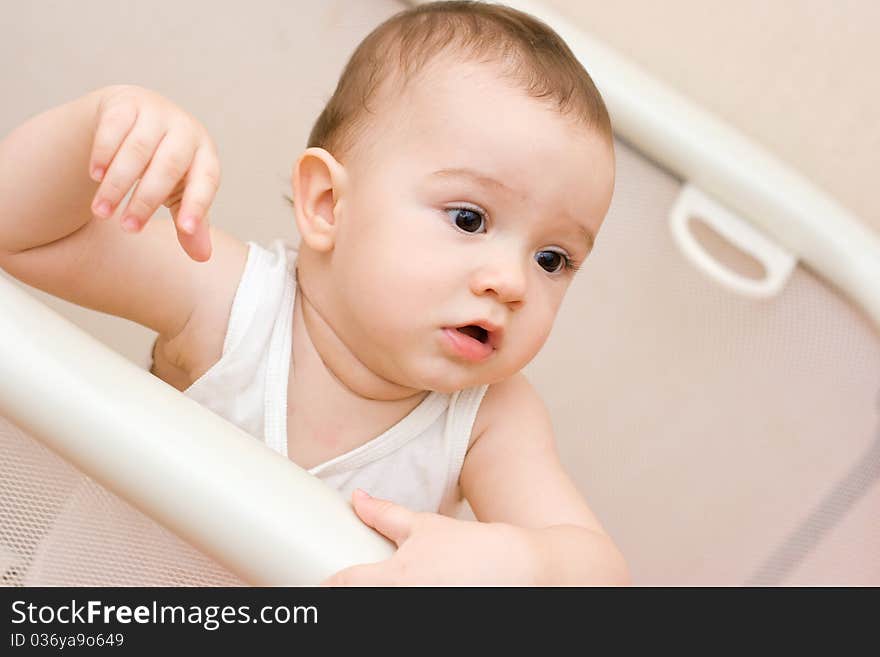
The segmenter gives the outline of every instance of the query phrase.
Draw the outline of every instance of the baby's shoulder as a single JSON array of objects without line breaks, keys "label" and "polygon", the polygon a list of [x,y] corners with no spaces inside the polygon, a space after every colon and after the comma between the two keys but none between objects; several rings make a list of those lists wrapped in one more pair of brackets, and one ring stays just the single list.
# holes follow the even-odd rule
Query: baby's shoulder
[{"label": "baby's shoulder", "polygon": [[546,410],[543,401],[524,373],[520,371],[508,378],[489,386],[477,413],[472,429],[469,447],[491,427],[503,422],[509,422],[513,411],[520,412],[531,412],[535,410]]}]

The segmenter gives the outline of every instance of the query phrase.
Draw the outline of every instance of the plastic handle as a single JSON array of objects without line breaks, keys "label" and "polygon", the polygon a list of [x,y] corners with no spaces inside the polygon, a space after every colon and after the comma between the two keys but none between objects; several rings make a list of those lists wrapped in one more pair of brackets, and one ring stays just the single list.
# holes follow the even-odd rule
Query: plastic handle
[{"label": "plastic handle", "polygon": [[[777,295],[784,287],[797,263],[796,257],[773,242],[745,221],[692,185],[685,183],[670,213],[670,225],[673,237],[683,254],[699,269],[722,286],[741,295],[756,298],[767,298]],[[689,222],[692,217],[698,217],[730,242],[759,261],[765,269],[766,277],[758,280],[747,278],[722,265],[699,244],[689,229]]]}]

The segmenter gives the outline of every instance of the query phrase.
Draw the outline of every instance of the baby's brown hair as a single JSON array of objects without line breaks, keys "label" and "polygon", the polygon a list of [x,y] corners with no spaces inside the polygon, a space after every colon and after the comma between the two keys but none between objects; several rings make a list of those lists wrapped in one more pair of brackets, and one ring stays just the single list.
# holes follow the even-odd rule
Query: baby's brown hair
[{"label": "baby's brown hair", "polygon": [[498,64],[501,74],[533,97],[553,103],[561,114],[572,117],[610,140],[612,136],[611,122],[605,105],[591,78],[563,40],[548,26],[532,16],[502,5],[465,1],[446,1],[417,5],[394,15],[376,28],[360,43],[344,69],[334,93],[315,123],[308,140],[308,147],[322,147],[342,162],[345,153],[352,148],[369,115],[375,113],[370,104],[380,86],[395,73],[400,73],[403,86],[440,53],[451,53],[463,60]]}]

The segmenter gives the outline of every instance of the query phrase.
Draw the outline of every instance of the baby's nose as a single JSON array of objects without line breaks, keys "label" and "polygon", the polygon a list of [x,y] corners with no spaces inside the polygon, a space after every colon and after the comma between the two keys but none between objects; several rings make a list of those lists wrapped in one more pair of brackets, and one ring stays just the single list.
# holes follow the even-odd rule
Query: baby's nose
[{"label": "baby's nose", "polygon": [[519,258],[507,253],[507,257],[499,258],[484,262],[473,274],[471,281],[471,288],[473,293],[479,296],[490,294],[494,294],[500,302],[514,305],[514,309],[519,307],[524,299],[526,288],[526,271]]}]

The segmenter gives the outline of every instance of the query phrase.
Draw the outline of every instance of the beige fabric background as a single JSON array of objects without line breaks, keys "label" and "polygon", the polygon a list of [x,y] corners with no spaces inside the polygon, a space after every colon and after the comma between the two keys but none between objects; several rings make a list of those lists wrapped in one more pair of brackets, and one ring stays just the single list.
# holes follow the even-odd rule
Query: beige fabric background
[{"label": "beige fabric background", "polygon": [[[681,262],[661,227],[679,181],[655,172],[625,148],[620,162],[637,175],[655,176],[650,184],[624,184],[600,253],[571,295],[548,347],[529,373],[540,386],[562,435],[561,451],[578,483],[628,554],[635,555],[634,571],[640,583],[738,583],[854,463],[877,432],[873,410],[878,382],[876,331],[802,271],[785,297],[751,318],[752,304],[724,295]],[[0,106],[0,135],[40,111],[107,84],[129,82],[157,89],[198,117],[216,138],[223,168],[223,183],[212,211],[212,222],[239,237],[263,243],[278,236],[295,237],[291,214],[284,200],[289,171],[352,48],[379,22],[403,6],[394,0],[333,1],[269,0],[219,5],[206,0],[141,2],[101,0],[67,3],[41,1],[4,5],[0,44],[4,101]],[[871,192],[880,138],[880,91],[870,62],[880,60],[880,46],[872,29],[880,15],[877,3],[804,1],[745,2],[548,0],[553,7],[672,86],[740,128],[880,230],[880,203]],[[880,492],[876,490],[833,537],[840,547],[817,554],[816,561],[857,561],[861,569],[829,581],[880,582],[879,565],[865,550],[853,560],[852,543],[880,546],[880,534],[868,532]],[[34,293],[124,355],[146,365],[153,333],[123,320],[98,315]],[[631,366],[572,398],[569,374],[575,362],[589,368]],[[723,407],[723,402],[755,404],[801,376],[805,383],[778,401],[773,416]],[[804,317],[819,318],[798,349],[782,331],[802,327]],[[755,366],[761,386],[737,380],[731,369],[747,360]],[[801,415],[801,409],[830,404],[819,424]],[[703,395],[699,413],[684,413],[680,399]],[[661,296],[676,289],[708,295],[698,307],[686,296]],[[716,428],[733,428],[749,441],[723,439]],[[629,217],[642,217],[657,236],[651,240]],[[827,380],[825,368],[843,363],[846,369]],[[648,370],[659,376],[652,388],[640,378]],[[631,266],[632,285],[614,267]],[[795,514],[790,505],[797,498],[806,504]],[[824,438],[837,432],[843,437],[833,444]],[[693,467],[679,460],[682,453],[693,459]],[[765,461],[767,445],[777,458]],[[715,494],[713,506],[700,493]],[[624,438],[628,427],[638,442]]]}]

